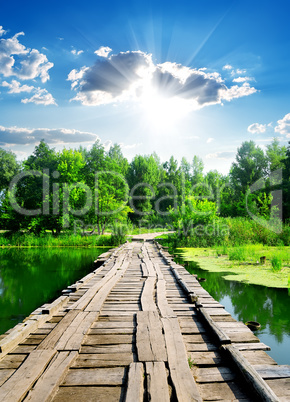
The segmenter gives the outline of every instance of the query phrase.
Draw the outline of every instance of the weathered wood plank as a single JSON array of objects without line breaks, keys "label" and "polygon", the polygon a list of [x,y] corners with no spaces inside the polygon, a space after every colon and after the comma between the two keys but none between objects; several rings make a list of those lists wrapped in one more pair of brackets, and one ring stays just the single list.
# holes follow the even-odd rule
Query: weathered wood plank
[{"label": "weathered wood plank", "polygon": [[279,398],[275,394],[273,391],[262,378],[253,367],[253,366],[249,364],[240,351],[232,345],[224,345],[223,347],[227,352],[230,356],[239,370],[239,372],[243,375],[245,379],[248,383],[259,396],[262,400],[269,401],[278,402]]},{"label": "weathered wood plank", "polygon": [[208,401],[241,401],[248,400],[247,395],[243,392],[241,388],[237,386],[234,382],[211,382],[213,383],[199,384],[199,389],[203,400]]},{"label": "weathered wood plank", "polygon": [[25,401],[37,402],[41,401],[42,402],[51,401],[55,395],[61,382],[63,381],[71,365],[77,356],[77,352],[69,352],[66,351],[58,353],[56,358],[42,375],[29,393]]},{"label": "weathered wood plank", "polygon": [[170,402],[169,389],[167,379],[167,375],[164,362],[145,362],[146,371],[147,385],[147,390],[148,400],[154,402]]},{"label": "weathered wood plank", "polygon": [[196,401],[201,402],[202,400],[193,377],[189,368],[186,352],[177,318],[162,318],[162,320],[168,356],[168,361],[171,378],[174,386],[178,401],[186,402],[189,401]]},{"label": "weathered wood plank", "polygon": [[271,357],[264,351],[260,350],[258,351],[252,350],[250,350],[245,351],[241,351],[241,353],[247,360],[250,364],[255,365],[260,365],[258,364],[267,365],[277,365],[276,361]]},{"label": "weathered wood plank", "polygon": [[123,367],[112,367],[108,368],[103,368],[81,369],[71,369],[68,373],[61,386],[89,386],[106,385],[115,386],[124,384],[126,377],[126,369]]},{"label": "weathered wood plank", "polygon": [[97,319],[99,313],[91,312],[90,313],[84,312],[80,312],[75,318],[70,325],[63,334],[56,345],[56,349],[60,351],[63,350],[79,350],[85,335],[93,322]]},{"label": "weathered wood plank", "polygon": [[61,321],[50,333],[41,343],[37,348],[37,349],[42,350],[48,349],[52,350],[71,323],[79,313],[80,312],[76,310],[74,311],[69,311],[66,315]]},{"label": "weathered wood plank", "polygon": [[171,307],[169,305],[166,296],[166,281],[164,280],[158,279],[157,284],[157,304],[161,317],[176,317],[176,315],[173,311]]},{"label": "weathered wood plank", "polygon": [[234,381],[237,376],[235,372],[231,369],[227,367],[221,367],[223,366],[219,367],[196,368],[196,370],[193,370],[195,375],[196,381],[199,383],[204,383],[223,382]]},{"label": "weathered wood plank", "polygon": [[137,313],[137,329],[136,340],[138,359],[140,361],[167,361],[167,355],[165,345],[164,337],[162,331],[162,324],[160,320],[159,316],[157,312],[149,311],[142,311]]},{"label": "weathered wood plank", "polygon": [[141,302],[142,310],[145,311],[157,311],[157,309],[153,296],[155,288],[156,277],[151,276],[153,277],[148,277],[144,283],[144,284],[141,296]]},{"label": "weathered wood plank", "polygon": [[[4,384],[7,379],[12,376],[12,375],[15,371],[15,369],[1,369],[0,372],[0,387],[1,387],[3,383]],[[1,391],[1,388],[0,389]]]},{"label": "weathered wood plank", "polygon": [[23,398],[43,372],[51,360],[57,352],[52,350],[36,350],[31,352],[31,353],[23,364],[3,385],[0,389],[0,400],[7,402],[13,402],[24,399]]},{"label": "weathered wood plank", "polygon": [[119,386],[107,387],[102,386],[92,387],[94,386],[86,387],[81,387],[77,386],[69,387],[60,387],[56,395],[53,400],[53,402],[75,401],[80,402],[88,402],[99,401],[114,402],[123,400],[122,396],[123,392],[123,388]]},{"label": "weathered wood plank", "polygon": [[288,365],[279,365],[281,366],[275,365],[276,366],[271,365],[259,364],[252,365],[258,373],[264,379],[285,378],[290,378],[290,366]]},{"label": "weathered wood plank", "polygon": [[227,344],[231,343],[231,339],[229,337],[222,329],[218,324],[214,322],[210,316],[205,308],[199,308],[199,311],[205,321],[210,328],[214,335],[216,337],[220,344]]},{"label": "weathered wood plank", "polygon": [[27,356],[19,354],[21,355],[6,355],[0,362],[0,369],[17,369],[22,363],[25,359],[26,357]]},{"label": "weathered wood plank", "polygon": [[131,363],[129,367],[127,387],[126,395],[125,400],[127,402],[143,402],[144,394],[144,371],[143,364],[138,362],[136,363]]}]

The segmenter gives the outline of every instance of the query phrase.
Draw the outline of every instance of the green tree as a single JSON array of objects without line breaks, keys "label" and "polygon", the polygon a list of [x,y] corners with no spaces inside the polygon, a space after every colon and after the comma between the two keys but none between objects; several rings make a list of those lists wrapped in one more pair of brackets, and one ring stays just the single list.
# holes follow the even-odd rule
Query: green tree
[{"label": "green tree", "polygon": [[0,149],[0,192],[8,188],[10,182],[13,178],[20,170],[20,166],[16,159],[16,155],[10,151],[7,151],[1,148]]}]

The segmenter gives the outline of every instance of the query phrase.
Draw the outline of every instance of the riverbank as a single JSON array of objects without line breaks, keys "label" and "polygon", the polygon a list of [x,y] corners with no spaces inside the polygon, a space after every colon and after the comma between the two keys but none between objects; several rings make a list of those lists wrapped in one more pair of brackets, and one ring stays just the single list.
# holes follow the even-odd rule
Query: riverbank
[{"label": "riverbank", "polygon": [[[265,247],[257,245],[247,249],[239,247],[227,249],[228,254],[222,254],[223,249],[203,248],[179,248],[176,250],[185,261],[193,261],[197,263],[201,269],[213,272],[222,272],[223,279],[275,288],[290,288],[290,247]],[[278,261],[282,261],[281,269],[273,267],[272,261],[276,259]],[[260,257],[265,257],[265,264],[260,262]]]}]

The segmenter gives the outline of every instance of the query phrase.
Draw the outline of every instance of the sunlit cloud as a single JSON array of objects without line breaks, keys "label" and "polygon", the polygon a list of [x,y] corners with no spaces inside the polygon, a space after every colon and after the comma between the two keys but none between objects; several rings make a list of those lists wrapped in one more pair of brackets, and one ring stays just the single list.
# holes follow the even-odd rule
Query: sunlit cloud
[{"label": "sunlit cloud", "polygon": [[0,25],[0,36],[1,36],[5,35],[7,31],[4,30],[2,25],[1,27]]},{"label": "sunlit cloud", "polygon": [[46,82],[50,77],[48,71],[53,67],[53,63],[49,62],[46,56],[38,51],[37,49],[33,49],[27,48],[19,42],[19,36],[23,36],[24,32],[20,32],[11,37],[6,39],[2,38],[0,41],[0,73],[5,77],[9,77],[14,76],[21,80],[36,79],[38,76],[42,82]]},{"label": "sunlit cloud", "polygon": [[253,81],[254,79],[253,77],[249,77],[245,76],[247,77],[238,77],[233,79],[233,82],[235,82],[239,83]]},{"label": "sunlit cloud", "polygon": [[111,54],[112,50],[110,47],[106,46],[101,46],[99,49],[94,52],[94,53],[100,57],[102,57],[107,58],[110,52]]},{"label": "sunlit cloud", "polygon": [[233,68],[234,67],[228,64],[223,66],[223,70],[232,70]]},{"label": "sunlit cloud", "polygon": [[214,140],[214,138],[208,138],[206,142],[209,143],[213,142]]},{"label": "sunlit cloud", "polygon": [[277,121],[277,125],[274,130],[276,131],[274,132],[284,135],[286,135],[287,138],[290,138],[290,113],[287,113],[282,119]]},{"label": "sunlit cloud", "polygon": [[21,93],[24,92],[28,92],[28,93],[34,90],[36,88],[33,86],[29,86],[25,84],[23,85],[21,85],[21,83],[15,80],[12,80],[11,83],[6,82],[8,81],[3,81],[1,85],[4,87],[10,88],[9,89],[8,93],[13,94]]},{"label": "sunlit cloud", "polygon": [[38,144],[41,140],[45,140],[49,144],[55,145],[57,144],[88,143],[94,143],[99,137],[95,134],[88,132],[84,132],[76,130],[68,129],[55,129],[41,128],[33,129],[17,127],[6,127],[0,126],[0,146],[27,145],[34,145]]},{"label": "sunlit cloud", "polygon": [[25,104],[28,103],[34,103],[38,105],[46,105],[44,106],[51,105],[57,105],[56,101],[55,100],[52,95],[46,89],[36,88],[35,94],[30,98],[26,98],[21,100],[21,102]]},{"label": "sunlit cloud", "polygon": [[196,110],[208,105],[221,104],[223,100],[229,101],[233,99],[250,95],[256,92],[255,88],[246,83],[241,86],[237,85],[227,87],[219,72],[208,72],[204,69],[195,69],[171,62],[154,65],[152,55],[139,51],[130,51],[112,55],[105,59],[98,60],[92,67],[83,67],[79,70],[72,70],[67,79],[72,82],[72,88],[78,92],[72,100],[79,101],[84,105],[93,106],[116,102],[132,100],[144,103],[157,101],[159,105],[166,102],[170,109],[173,103],[178,104],[180,109]]},{"label": "sunlit cloud", "polygon": [[267,128],[267,124],[264,124],[254,123],[250,125],[247,130],[251,133],[256,134],[264,133],[265,132]]}]

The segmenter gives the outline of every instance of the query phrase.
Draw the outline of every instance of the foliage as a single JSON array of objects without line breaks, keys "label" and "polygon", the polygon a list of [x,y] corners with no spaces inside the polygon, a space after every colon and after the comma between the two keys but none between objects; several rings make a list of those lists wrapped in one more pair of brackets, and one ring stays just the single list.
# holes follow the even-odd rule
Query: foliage
[{"label": "foliage", "polygon": [[282,267],[282,259],[278,256],[273,256],[271,260],[272,269],[274,272],[278,272],[281,271]]}]

